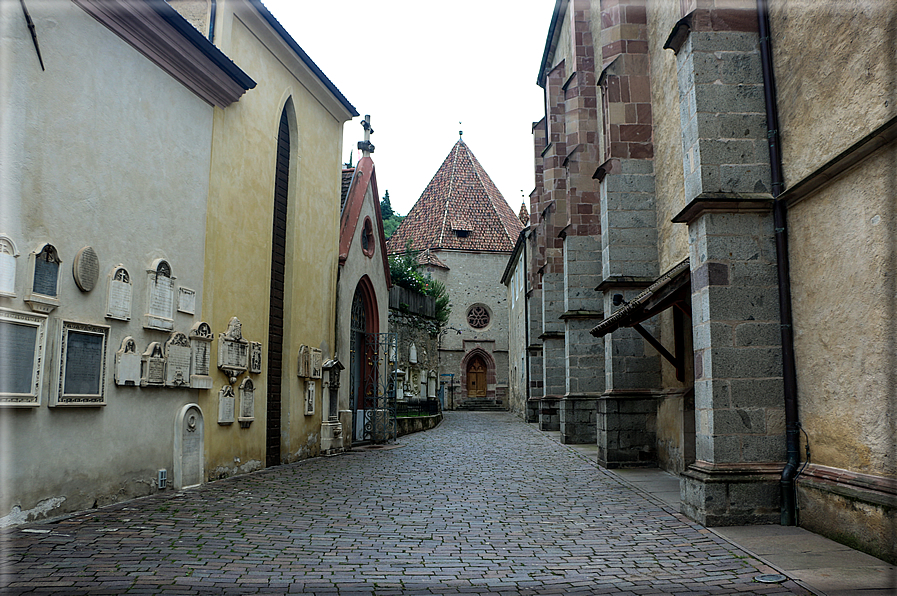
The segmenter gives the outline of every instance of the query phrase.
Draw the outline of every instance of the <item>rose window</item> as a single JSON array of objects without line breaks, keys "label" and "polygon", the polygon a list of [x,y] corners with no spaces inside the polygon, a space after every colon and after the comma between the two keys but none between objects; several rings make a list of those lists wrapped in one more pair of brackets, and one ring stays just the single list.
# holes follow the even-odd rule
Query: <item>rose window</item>
[{"label": "rose window", "polygon": [[475,329],[482,329],[488,326],[490,319],[489,313],[485,307],[476,305],[469,309],[467,316],[468,325]]}]

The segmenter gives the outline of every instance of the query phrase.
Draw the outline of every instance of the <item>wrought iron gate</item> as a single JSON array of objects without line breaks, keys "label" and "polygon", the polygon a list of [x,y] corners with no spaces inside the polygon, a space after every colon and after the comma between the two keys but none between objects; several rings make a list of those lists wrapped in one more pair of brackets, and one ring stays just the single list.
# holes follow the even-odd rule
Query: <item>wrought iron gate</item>
[{"label": "wrought iron gate", "polygon": [[378,443],[382,443],[395,440],[397,436],[396,401],[397,366],[396,361],[396,335],[392,333],[369,334],[365,334],[365,362],[363,429],[363,439]]}]

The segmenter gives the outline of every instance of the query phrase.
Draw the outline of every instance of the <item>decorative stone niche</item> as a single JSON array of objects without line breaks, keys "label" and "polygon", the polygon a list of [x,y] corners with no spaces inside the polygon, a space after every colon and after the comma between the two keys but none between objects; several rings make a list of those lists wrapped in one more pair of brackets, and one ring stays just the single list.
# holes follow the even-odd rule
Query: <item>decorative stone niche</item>
[{"label": "decorative stone niche", "polygon": [[192,358],[191,344],[186,334],[179,332],[173,332],[165,345],[165,387],[189,387]]},{"label": "decorative stone niche", "polygon": [[140,384],[141,372],[141,355],[136,352],[136,342],[132,336],[127,336],[122,340],[120,349],[116,352],[115,359],[114,379],[117,386],[137,386]]},{"label": "decorative stone niche", "polygon": [[73,260],[73,275],[75,283],[82,292],[90,292],[95,287],[99,277],[99,271],[100,265],[98,255],[92,247],[88,246],[80,249]]},{"label": "decorative stone niche", "polygon": [[197,389],[205,389],[207,390],[212,388],[212,379],[210,375],[210,358],[211,344],[213,337],[210,327],[206,322],[197,322],[192,328],[189,335],[192,351],[192,357],[190,383],[191,387]]},{"label": "decorative stone niche", "polygon": [[107,276],[106,318],[125,321],[130,321],[131,315],[133,288],[131,277],[127,269],[121,263],[113,268]]},{"label": "decorative stone niche", "polygon": [[219,392],[218,401],[218,425],[231,425],[235,420],[235,398],[232,386],[228,385],[223,385]]},{"label": "decorative stone niche", "polygon": [[175,278],[172,274],[171,265],[165,259],[156,259],[153,263],[151,268],[147,270],[147,305],[144,324],[144,328],[168,331],[173,330],[174,284]]},{"label": "decorative stone niche", "polygon": [[255,419],[254,414],[255,392],[254,384],[249,377],[243,379],[239,387],[240,399],[240,407],[238,420],[241,428],[248,428]]},{"label": "decorative stone niche", "polygon": [[16,267],[17,259],[19,252],[15,244],[11,238],[0,233],[0,296],[15,297]]},{"label": "decorative stone niche", "polygon": [[55,247],[50,244],[44,244],[36,251],[29,255],[29,261],[30,281],[24,299],[32,310],[45,314],[51,312],[59,306],[58,293],[59,269],[62,262]]},{"label": "decorative stone niche", "polygon": [[58,342],[58,378],[51,396],[50,406],[106,406],[105,396],[106,356],[109,327],[62,320],[59,325]]},{"label": "decorative stone niche", "polygon": [[43,315],[4,309],[0,309],[0,406],[32,407],[40,405],[46,345],[47,317]]},{"label": "decorative stone niche", "polygon": [[249,342],[242,335],[242,325],[237,317],[233,317],[230,321],[226,332],[218,335],[218,368],[228,376],[231,384],[235,383],[237,377],[248,369],[249,351]]},{"label": "decorative stone niche", "polygon": [[141,379],[140,383],[141,387],[160,387],[165,385],[165,361],[162,344],[158,342],[151,342],[141,357]]}]

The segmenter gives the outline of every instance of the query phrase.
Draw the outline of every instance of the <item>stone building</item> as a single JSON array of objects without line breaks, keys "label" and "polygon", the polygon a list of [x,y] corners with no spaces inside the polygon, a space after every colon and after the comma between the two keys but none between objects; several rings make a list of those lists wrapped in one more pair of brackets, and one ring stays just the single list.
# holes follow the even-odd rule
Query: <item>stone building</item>
[{"label": "stone building", "polygon": [[[314,455],[321,449],[321,357],[333,354],[339,242],[340,154],[343,122],[358,114],[258,0],[206,1],[78,0],[28,3],[36,44],[21,3],[0,2],[0,50],[7,61],[0,90],[0,124],[3,140],[0,257],[0,421],[4,430],[0,471],[0,526],[73,511]],[[296,376],[304,353],[312,366]]]},{"label": "stone building", "polygon": [[390,254],[403,252],[410,241],[412,249],[420,251],[419,260],[426,274],[446,285],[452,304],[452,313],[440,338],[439,365],[442,374],[453,375],[454,408],[474,399],[507,405],[508,363],[508,329],[507,290],[499,281],[522,224],[466,144],[459,140],[389,241]]},{"label": "stone building", "polygon": [[529,325],[541,327],[541,351],[530,349],[528,390],[538,404],[540,427],[560,430],[564,441],[597,441],[599,463],[607,467],[658,466],[680,475],[682,512],[707,525],[795,522],[893,561],[897,471],[894,467],[894,285],[894,172],[895,10],[886,3],[840,6],[759,0],[610,1],[557,0],[537,78],[546,95],[546,117],[533,125],[536,180],[525,261],[509,262],[507,276],[525,268]]}]

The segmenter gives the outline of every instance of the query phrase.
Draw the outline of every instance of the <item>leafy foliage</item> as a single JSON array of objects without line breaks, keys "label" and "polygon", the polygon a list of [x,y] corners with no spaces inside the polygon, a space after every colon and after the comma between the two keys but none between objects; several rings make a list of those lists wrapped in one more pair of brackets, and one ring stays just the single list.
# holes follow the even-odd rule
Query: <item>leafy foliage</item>
[{"label": "leafy foliage", "polygon": [[380,203],[380,211],[383,224],[384,235],[386,239],[390,238],[398,227],[404,218],[392,209],[388,189]]},{"label": "leafy foliage", "polygon": [[419,251],[412,250],[410,239],[403,253],[390,255],[389,258],[390,272],[392,283],[410,290],[435,298],[435,316],[440,328],[447,323],[451,310],[451,304],[446,286],[442,282],[426,277],[420,273],[418,259]]}]

